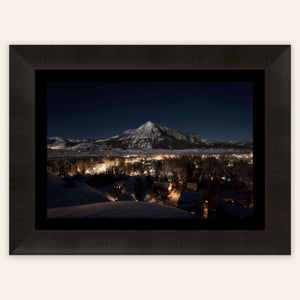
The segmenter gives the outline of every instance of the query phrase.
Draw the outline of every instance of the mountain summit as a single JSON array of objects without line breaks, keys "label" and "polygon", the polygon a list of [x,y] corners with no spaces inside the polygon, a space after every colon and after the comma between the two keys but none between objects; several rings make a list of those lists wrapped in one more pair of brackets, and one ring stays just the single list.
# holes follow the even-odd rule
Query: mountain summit
[{"label": "mountain summit", "polygon": [[197,149],[220,148],[247,148],[252,147],[252,142],[244,144],[239,142],[234,142],[222,143],[200,138],[197,134],[176,130],[148,121],[146,123],[135,129],[127,130],[120,134],[105,140],[81,140],[83,141],[75,140],[61,139],[56,137],[48,139],[48,148],[56,149],[77,150],[82,150],[89,151],[110,149],[117,148],[126,150],[131,149]]},{"label": "mountain summit", "polygon": [[139,127],[139,129],[148,129],[149,130],[156,126],[153,122],[149,121],[147,121],[147,122]]},{"label": "mountain summit", "polygon": [[168,128],[164,126],[156,124],[150,121],[149,121],[135,129],[128,130],[117,136],[113,138],[106,141],[107,145],[114,147],[116,147],[127,149],[179,149],[198,148],[207,147],[208,141],[201,139],[198,135]]}]

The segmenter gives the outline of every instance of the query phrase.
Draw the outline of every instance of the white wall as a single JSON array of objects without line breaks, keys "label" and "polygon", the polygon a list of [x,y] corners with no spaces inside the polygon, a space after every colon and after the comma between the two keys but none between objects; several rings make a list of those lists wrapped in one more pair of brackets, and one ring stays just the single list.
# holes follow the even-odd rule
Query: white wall
[{"label": "white wall", "polygon": [[292,190],[292,257],[260,256],[244,257],[240,256],[224,257],[191,256],[183,257],[100,257],[95,256],[67,257],[8,257],[8,250],[8,53],[9,43],[30,44],[120,44],[124,43],[155,44],[261,44],[283,43],[292,44],[292,96],[293,160],[292,181],[293,185],[300,178],[296,171],[299,167],[300,142],[296,140],[296,127],[300,129],[299,74],[300,36],[299,1],[255,0],[250,1],[232,0],[181,1],[173,0],[166,1],[160,0],[143,1],[139,0],[82,1],[72,0],[32,1],[0,0],[0,102],[1,158],[0,241],[0,299],[73,299],[188,299],[192,297],[207,299],[273,299],[300,299],[299,275],[300,271],[299,239],[300,212],[294,185]]}]

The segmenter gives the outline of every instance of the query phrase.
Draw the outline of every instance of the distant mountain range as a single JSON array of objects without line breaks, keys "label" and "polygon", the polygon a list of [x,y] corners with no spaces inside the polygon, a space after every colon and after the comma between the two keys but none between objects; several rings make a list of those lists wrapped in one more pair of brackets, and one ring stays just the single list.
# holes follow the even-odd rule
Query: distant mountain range
[{"label": "distant mountain range", "polygon": [[189,133],[173,129],[163,126],[155,124],[149,121],[136,129],[127,130],[120,134],[107,139],[101,140],[102,139],[94,140],[84,139],[84,140],[60,138],[60,137],[47,138],[47,147],[50,149],[57,149],[64,150],[93,152],[98,151],[116,149],[128,150],[133,149],[146,149],[144,150],[157,149],[179,150],[184,149],[216,149],[220,148],[225,149],[252,149],[252,141],[238,141],[218,142],[200,138],[197,134]]}]

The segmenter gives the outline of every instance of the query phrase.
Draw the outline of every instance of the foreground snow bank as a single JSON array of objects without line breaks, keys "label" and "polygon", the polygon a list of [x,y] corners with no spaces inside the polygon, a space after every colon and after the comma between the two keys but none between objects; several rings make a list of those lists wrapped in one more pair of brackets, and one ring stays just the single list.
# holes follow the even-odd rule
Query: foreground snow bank
[{"label": "foreground snow bank", "polygon": [[115,202],[90,204],[70,207],[65,207],[48,209],[48,218],[194,218],[196,217],[187,212],[183,210],[162,205],[153,203],[145,202],[140,202],[124,201],[120,202]]},{"label": "foreground snow bank", "polygon": [[85,183],[81,182],[74,182],[74,186],[68,187],[64,181],[51,174],[47,174],[47,207],[50,208],[71,206],[102,202],[109,202],[110,200],[105,197],[102,193],[91,187]]}]

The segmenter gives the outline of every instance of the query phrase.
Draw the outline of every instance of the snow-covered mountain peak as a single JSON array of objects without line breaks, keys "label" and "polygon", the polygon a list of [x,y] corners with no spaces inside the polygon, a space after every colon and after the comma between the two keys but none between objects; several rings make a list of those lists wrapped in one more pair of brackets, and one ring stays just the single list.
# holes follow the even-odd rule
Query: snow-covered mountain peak
[{"label": "snow-covered mountain peak", "polygon": [[143,130],[151,130],[156,127],[156,124],[152,123],[154,122],[148,121],[147,122],[140,126],[138,129]]}]

